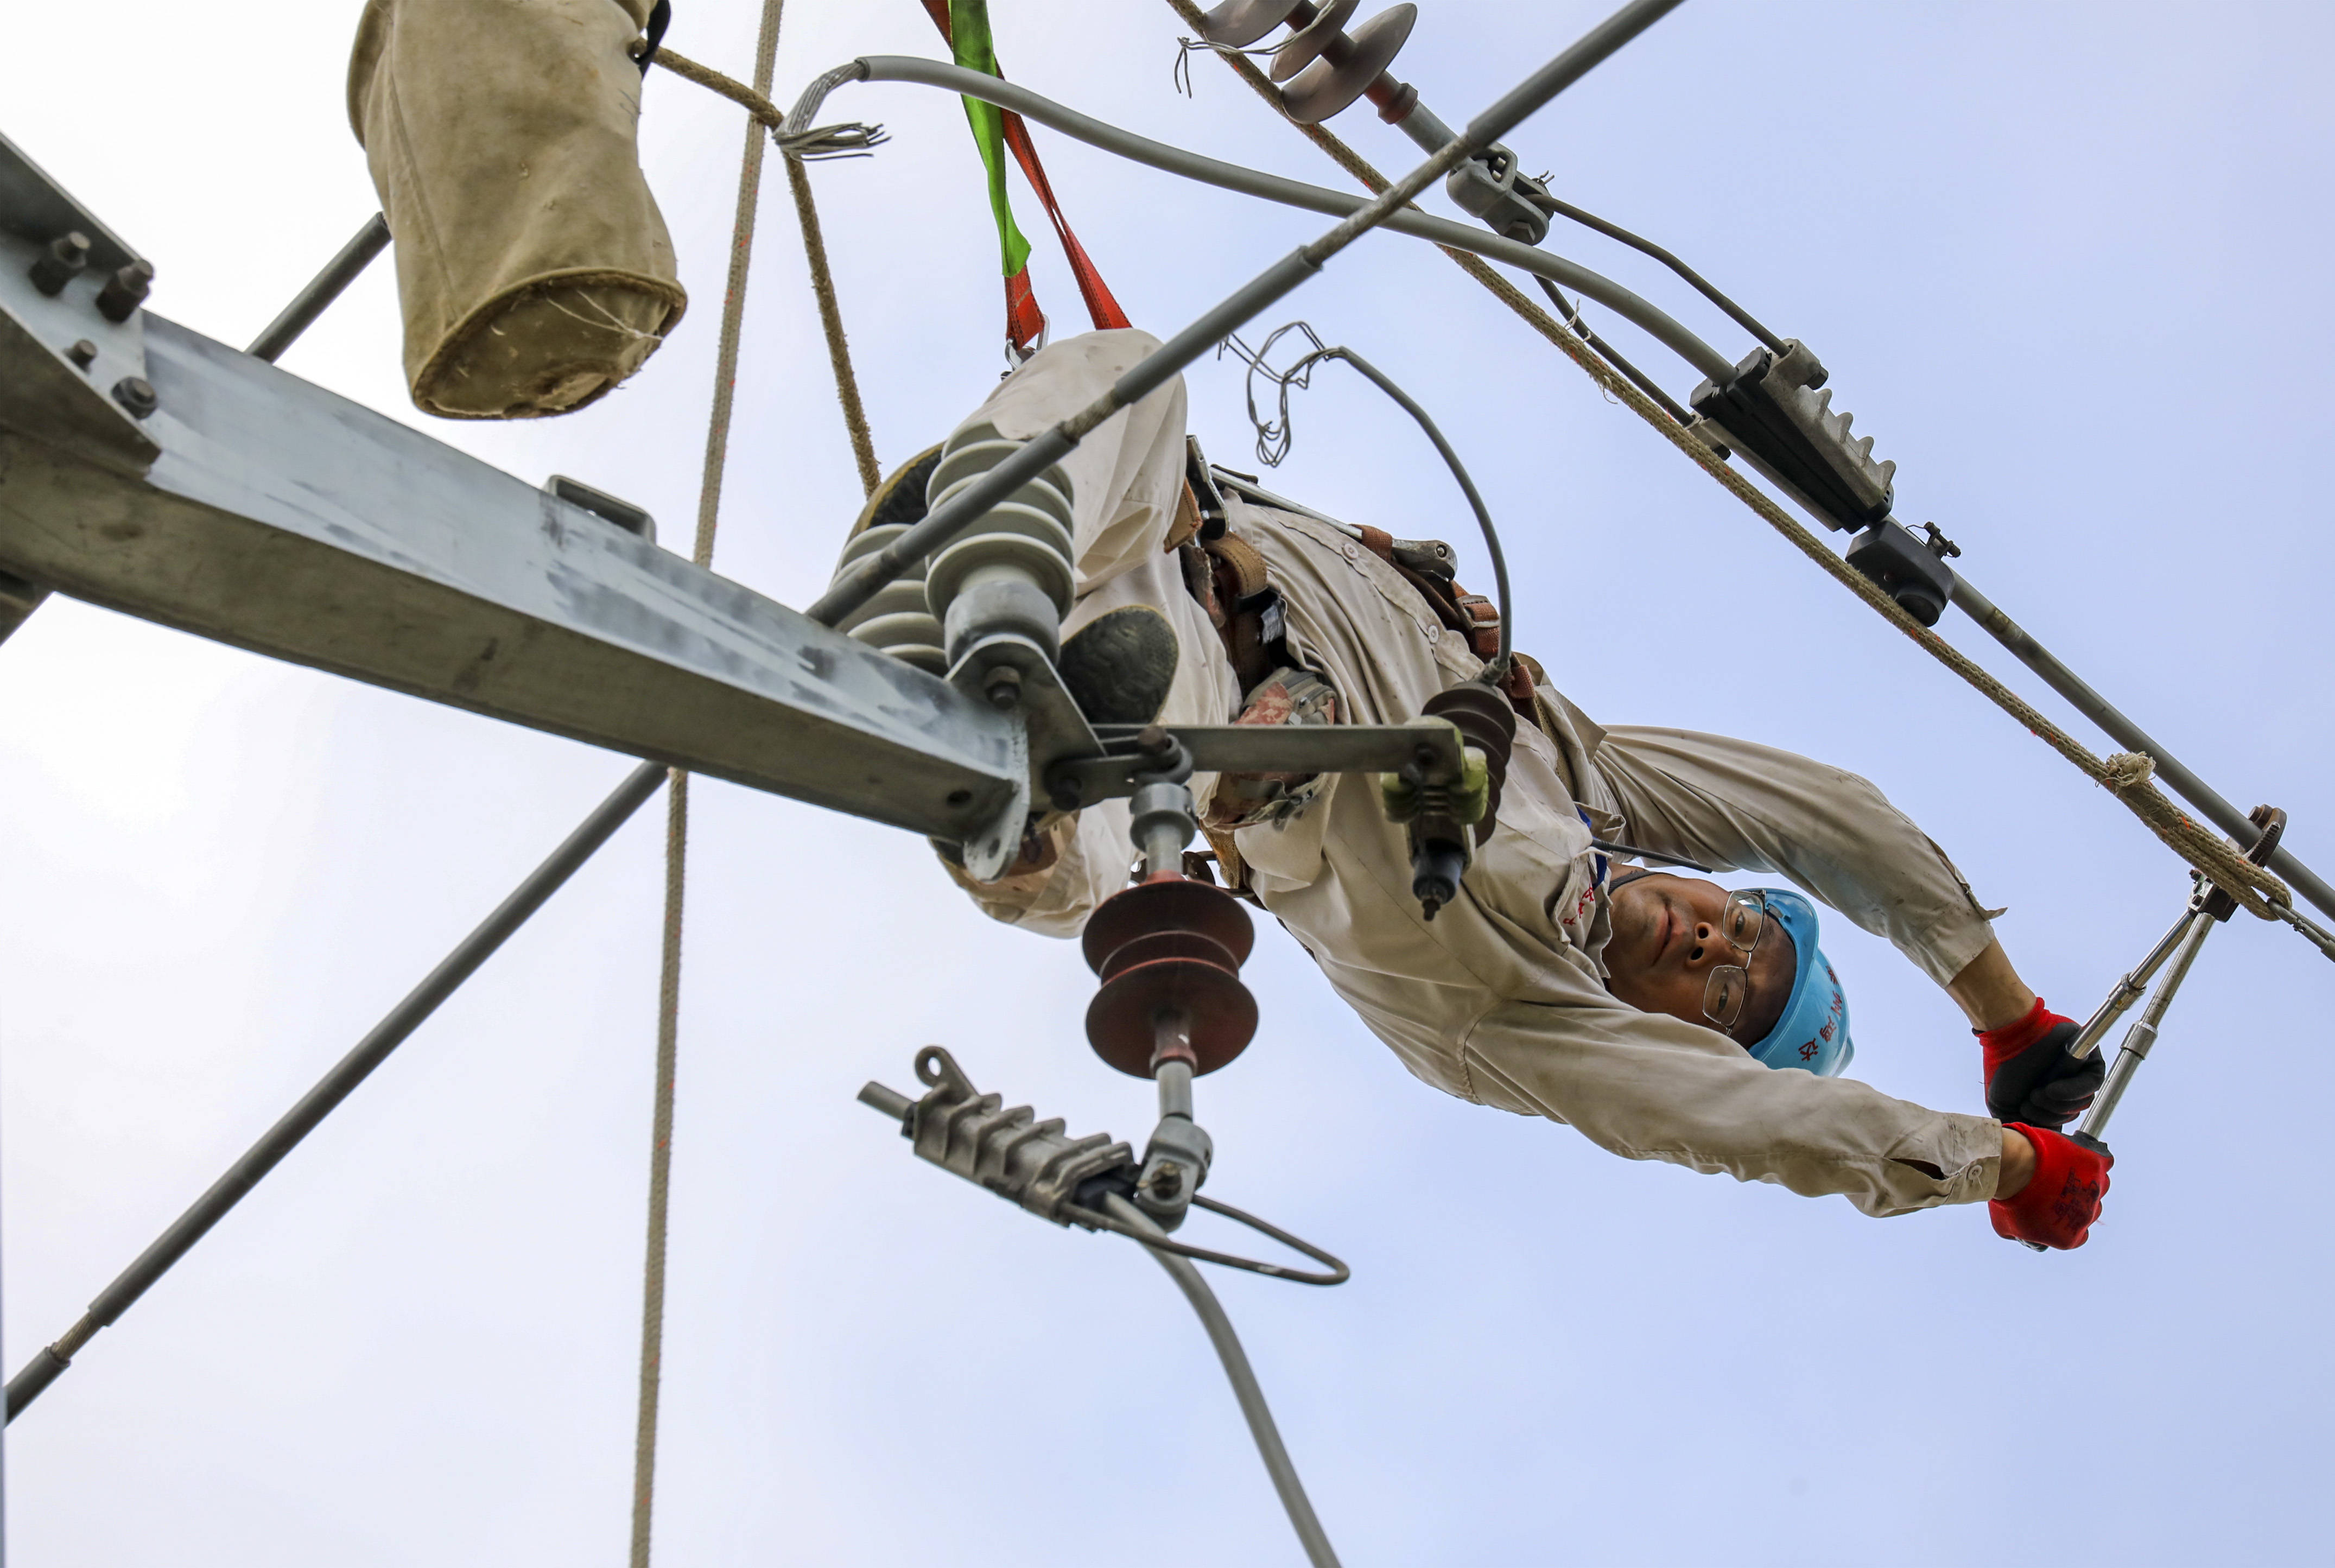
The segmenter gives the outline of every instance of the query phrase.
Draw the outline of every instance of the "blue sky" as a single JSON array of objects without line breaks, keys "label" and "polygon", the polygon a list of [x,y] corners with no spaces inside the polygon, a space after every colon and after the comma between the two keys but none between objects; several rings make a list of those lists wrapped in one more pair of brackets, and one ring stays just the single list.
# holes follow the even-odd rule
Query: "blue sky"
[{"label": "blue sky", "polygon": [[[2090,1248],[2042,1259],[1995,1239],[1975,1208],[1895,1219],[1604,1155],[1569,1131],[1461,1104],[1410,1079],[1268,924],[1247,972],[1266,1022],[1246,1057],[1199,1088],[1221,1194],[1342,1253],[1356,1278],[1338,1292],[1220,1280],[1325,1523],[1348,1564],[2306,1561],[2320,1556],[2330,1371],[2317,1137],[2335,973],[2293,937],[2242,917],[2212,941],[2117,1129],[2116,1190]],[[1665,242],[1830,365],[1838,402],[1898,464],[1899,517],[1944,526],[1974,582],[2237,801],[2286,806],[2296,851],[2334,871],[2325,586],[2335,566],[2321,480],[2333,20],[2306,5],[1866,5],[1696,0],[1510,139],[1564,196]],[[1078,1026],[1092,982],[1072,949],[983,922],[906,837],[724,785],[695,789],[657,1546],[661,1561],[862,1564],[1300,1561],[1198,1329],[1158,1269],[1118,1240],[1057,1232],[917,1163],[851,1094],[941,1041],[982,1087],[1127,1137],[1148,1126],[1147,1090],[1094,1060]],[[620,1562],[626,1542],[662,845],[654,806],[8,1434],[10,1542],[21,1563]],[[8,1367],[45,1341],[624,774],[625,760],[56,601],[1,649],[0,1122]],[[1400,380],[1457,440],[1504,528],[1519,588],[1517,636],[1594,718],[1734,731],[1875,779],[1971,876],[2025,976],[2064,1011],[2086,1011],[2178,911],[2185,878],[2136,820],[1834,586],[1427,247],[1390,235],[1356,247],[1288,306]],[[100,24],[67,6],[22,15],[5,131],[158,262],[154,310],[243,343],[377,205],[341,106],[354,3],[203,10],[124,0]],[[529,479],[561,470],[649,506],[673,537],[693,516],[741,122],[729,104],[653,77],[642,146],[695,304],[677,335],[623,392],[569,420],[498,429],[426,422],[402,396],[392,279],[378,267],[284,363]],[[1000,371],[993,238],[958,107],[918,87],[848,87],[831,107],[890,127],[889,147],[814,173],[879,454],[894,462],[935,440]],[[718,568],[790,604],[816,594],[858,501],[789,203],[774,174],[755,258]],[[993,0],[1001,58],[1017,81],[1152,135],[1328,185],[1338,172],[1206,60],[1187,101],[1168,82],[1177,21],[1158,1]],[[1073,223],[1138,324],[1168,332],[1319,226],[1039,136]],[[1323,509],[1478,553],[1450,482],[1398,412],[1335,367],[1298,402],[1295,452],[1268,482]],[[1977,1109],[1977,1052],[1951,1004],[1883,945],[1846,930],[1826,944],[1855,997],[1860,1075],[1926,1105]],[[1456,122],[1589,25],[1596,5],[1429,3],[1398,71]],[[853,53],[935,52],[918,5],[793,0],[779,58],[780,97]],[[1742,334],[1648,263],[1563,230],[1551,245],[1654,297],[1732,354]],[[1246,466],[1239,380],[1227,362],[1189,376],[1195,428],[1219,460]],[[691,0],[669,42],[743,75],[754,8]],[[1078,299],[1025,191],[1041,295],[1071,331]],[[1334,127],[1389,169],[1410,144],[1359,111]],[[1748,681],[1717,656],[1747,619],[1766,652]],[[1681,393],[1695,378],[1618,325],[1613,334]],[[1958,615],[1942,628],[1992,669],[2009,664]]]}]

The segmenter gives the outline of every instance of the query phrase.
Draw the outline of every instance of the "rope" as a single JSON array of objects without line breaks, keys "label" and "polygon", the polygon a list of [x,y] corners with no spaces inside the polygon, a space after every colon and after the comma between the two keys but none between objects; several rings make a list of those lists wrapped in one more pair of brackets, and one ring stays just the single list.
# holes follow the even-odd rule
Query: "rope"
[{"label": "rope", "polygon": [[812,284],[840,404],[865,495],[872,497],[882,477],[851,359],[826,248],[804,160],[790,155],[785,161],[805,246]]},{"label": "rope", "polygon": [[[862,150],[883,140],[881,131],[850,128],[814,128],[796,137],[784,134],[785,114],[766,96],[770,76],[758,63],[758,90],[660,46],[652,56],[654,63],[746,108],[760,125],[769,128],[784,155],[838,399],[865,494],[873,495],[882,477],[850,355],[831,270],[805,164],[809,159],[838,155],[825,149],[857,132]],[[717,417],[727,426],[729,382],[726,378],[717,392]],[[760,171],[761,136],[750,131],[750,160]],[[751,219],[741,191],[741,221],[751,237]],[[733,271],[733,290],[742,291],[742,277]]]},{"label": "rope", "polygon": [[[664,1309],[671,1159],[676,1070],[688,816],[688,774],[676,768],[670,771],[660,982],[630,1556],[631,1568],[649,1568]],[[736,372],[763,158],[762,129],[751,124],[744,146],[692,559],[701,566],[711,566],[734,400]],[[764,92],[772,82],[783,0],[765,0],[757,45],[754,80]],[[663,62],[666,53],[659,48],[649,56]]]},{"label": "rope", "polygon": [[[2285,921],[2335,959],[2335,951],[2291,909],[2291,895],[2280,878],[2245,860],[2227,841],[2185,815],[2148,779],[2155,764],[2135,753],[2100,760],[1950,644],[1915,621],[1884,593],[1604,363],[1481,258],[1442,247],[1452,260],[1557,347],[1612,399],[1628,406],[1794,546],[1920,646],[2126,805],[2165,845],[2255,915]],[[1390,182],[1332,132],[1290,121],[1361,184],[1378,193]],[[1227,65],[1284,118],[1278,92],[1252,61],[1232,52],[1217,51]],[[1187,24],[1201,31],[1201,13],[1190,0],[1167,0]]]}]

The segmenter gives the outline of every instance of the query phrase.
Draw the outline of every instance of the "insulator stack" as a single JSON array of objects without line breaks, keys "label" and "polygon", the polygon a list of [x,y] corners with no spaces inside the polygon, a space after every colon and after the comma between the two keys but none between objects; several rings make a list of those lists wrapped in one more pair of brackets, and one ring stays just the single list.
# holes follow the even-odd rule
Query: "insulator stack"
[{"label": "insulator stack", "polygon": [[1306,0],[1226,0],[1202,15],[1202,33],[1206,42],[1225,48],[1246,49],[1285,21],[1293,32],[1274,56],[1267,73],[1280,83],[1284,111],[1300,123],[1320,123],[1367,95],[1389,124],[1400,124],[1418,105],[1417,90],[1391,76],[1388,69],[1405,44],[1418,17],[1415,5],[1401,3],[1374,15],[1350,34],[1344,30],[1360,0],[1329,0],[1318,6]]},{"label": "insulator stack", "polygon": [[1103,982],[1085,1018],[1090,1043],[1107,1063],[1135,1077],[1153,1078],[1156,1051],[1188,1041],[1195,1075],[1209,1073],[1235,1060],[1254,1037],[1258,1019],[1256,1003],[1237,973],[1254,945],[1254,926],[1237,901],[1219,887],[1168,873],[1125,890],[1102,903],[1090,917],[1081,938],[1084,957]]},{"label": "insulator stack", "polygon": [[[936,553],[926,565],[923,586],[929,613],[942,624],[942,644],[952,665],[976,642],[998,633],[1026,637],[1042,647],[1050,661],[1059,654],[1059,625],[1075,600],[1071,484],[1067,475],[1058,467],[1045,469]],[[1003,437],[985,424],[959,431],[945,444],[928,486],[928,504],[935,508],[1020,449],[1025,443]]]},{"label": "insulator stack", "polygon": [[[941,624],[926,605],[925,562],[919,561],[845,618],[838,628],[854,638],[937,675],[946,671]],[[836,573],[838,579],[862,558],[880,551],[927,514],[926,488],[942,453],[935,446],[895,471],[870,498],[843,550]]]},{"label": "insulator stack", "polygon": [[1422,704],[1421,713],[1448,721],[1460,731],[1464,744],[1480,750],[1486,759],[1488,779],[1488,803],[1484,816],[1475,827],[1476,843],[1485,843],[1496,828],[1503,786],[1516,736],[1516,714],[1506,697],[1491,688],[1473,681],[1440,692]]}]

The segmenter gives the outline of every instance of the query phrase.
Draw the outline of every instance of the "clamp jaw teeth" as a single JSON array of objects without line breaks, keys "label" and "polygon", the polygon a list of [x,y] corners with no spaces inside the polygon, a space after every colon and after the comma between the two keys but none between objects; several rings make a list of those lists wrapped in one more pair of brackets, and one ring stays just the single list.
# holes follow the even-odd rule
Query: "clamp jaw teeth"
[{"label": "clamp jaw teeth", "polygon": [[1833,412],[1825,368],[1803,344],[1788,339],[1781,356],[1763,346],[1746,357],[1729,378],[1706,380],[1690,399],[1694,411],[1717,430],[1721,439],[1836,529],[1855,530],[1887,518],[1894,504],[1894,461],[1874,461],[1871,437],[1851,440],[1852,414]]}]

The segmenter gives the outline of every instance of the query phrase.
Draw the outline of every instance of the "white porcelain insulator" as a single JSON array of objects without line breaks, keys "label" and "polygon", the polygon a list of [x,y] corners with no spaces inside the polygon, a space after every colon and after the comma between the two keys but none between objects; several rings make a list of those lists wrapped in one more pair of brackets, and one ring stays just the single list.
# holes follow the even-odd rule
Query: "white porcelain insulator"
[{"label": "white porcelain insulator", "polygon": [[[848,615],[838,628],[852,637],[934,674],[946,673],[941,622],[926,604],[925,565],[920,561]],[[847,542],[836,572],[838,578],[863,557],[882,550],[911,526],[906,522],[872,527]]]},{"label": "white porcelain insulator", "polygon": [[[1074,603],[1073,518],[1070,481],[1059,468],[1053,467],[1024,485],[930,558],[924,575],[925,600],[935,622],[947,624],[950,607],[970,586],[1017,580],[1035,587],[1054,608],[1054,626],[1024,629],[1050,644],[1061,619]],[[1021,448],[1022,443],[978,430],[962,432],[946,447],[928,489],[928,505],[935,509]]]}]

